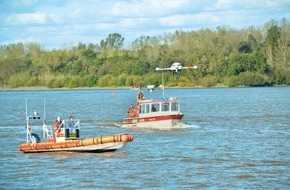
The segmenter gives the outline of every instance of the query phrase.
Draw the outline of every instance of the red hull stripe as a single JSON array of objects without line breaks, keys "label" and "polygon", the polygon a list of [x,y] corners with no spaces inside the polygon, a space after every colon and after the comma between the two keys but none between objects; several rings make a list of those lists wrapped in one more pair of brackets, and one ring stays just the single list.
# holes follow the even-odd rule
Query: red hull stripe
[{"label": "red hull stripe", "polygon": [[133,122],[133,120],[137,121],[137,123],[152,122],[157,121],[174,120],[181,120],[183,116],[184,115],[168,115],[164,116],[158,116],[142,118],[127,118],[123,120],[123,124],[135,124],[135,122]]}]

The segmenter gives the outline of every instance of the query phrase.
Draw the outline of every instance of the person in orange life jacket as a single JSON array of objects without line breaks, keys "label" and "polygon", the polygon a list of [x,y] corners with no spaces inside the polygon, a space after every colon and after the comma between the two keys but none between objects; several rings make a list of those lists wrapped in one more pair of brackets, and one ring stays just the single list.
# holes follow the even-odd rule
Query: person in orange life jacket
[{"label": "person in orange life jacket", "polygon": [[131,104],[127,112],[128,115],[134,108],[135,107]]},{"label": "person in orange life jacket", "polygon": [[59,115],[54,123],[54,132],[58,132],[59,133],[60,132],[60,128],[64,127],[63,126],[60,116],[59,118]]},{"label": "person in orange life jacket", "polygon": [[136,109],[131,103],[131,105],[128,110],[127,113],[129,116],[130,117],[135,117],[136,113]]}]

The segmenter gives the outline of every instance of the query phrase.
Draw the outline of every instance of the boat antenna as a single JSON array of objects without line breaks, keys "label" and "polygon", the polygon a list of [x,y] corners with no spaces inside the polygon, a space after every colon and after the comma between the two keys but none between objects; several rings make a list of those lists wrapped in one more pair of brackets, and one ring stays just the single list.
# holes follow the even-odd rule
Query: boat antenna
[{"label": "boat antenna", "polygon": [[43,121],[43,125],[45,123],[46,115],[46,102],[44,98],[44,110]]},{"label": "boat antenna", "polygon": [[25,103],[26,101],[26,120],[28,116],[28,113],[27,108],[28,110],[27,103],[27,97]]},{"label": "boat antenna", "polygon": [[163,69],[162,71],[162,93],[163,99],[165,99],[165,95],[164,82],[164,78]]},{"label": "boat antenna", "polygon": [[156,71],[161,71],[162,73],[162,85],[161,83],[162,97],[163,99],[167,99],[164,97],[166,96],[165,92],[166,94],[164,84],[164,72],[163,71],[165,70],[158,68],[156,68]]},{"label": "boat antenna", "polygon": [[28,126],[29,126],[28,123],[28,105],[27,101],[28,103],[27,97],[25,103],[26,101],[26,106],[25,104],[26,108],[26,119],[25,117],[26,123],[26,128],[25,126],[26,130],[26,137],[28,143],[29,141],[29,134],[30,136]]}]

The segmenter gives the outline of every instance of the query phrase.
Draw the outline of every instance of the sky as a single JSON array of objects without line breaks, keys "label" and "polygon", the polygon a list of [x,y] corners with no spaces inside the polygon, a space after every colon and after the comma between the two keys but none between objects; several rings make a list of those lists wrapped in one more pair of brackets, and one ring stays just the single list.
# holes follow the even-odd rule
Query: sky
[{"label": "sky", "polygon": [[37,43],[47,49],[52,49],[69,48],[81,42],[87,44],[91,43],[96,44],[102,40],[107,38],[109,34],[118,33],[125,38],[125,44],[130,44],[136,39],[142,36],[158,36],[178,30],[189,31],[207,28],[214,30],[219,26],[229,26],[238,29],[246,28],[251,26],[262,27],[272,19],[279,21],[284,17],[289,23],[290,15],[290,0],[0,0],[0,45],[22,42],[27,43],[32,42]]}]

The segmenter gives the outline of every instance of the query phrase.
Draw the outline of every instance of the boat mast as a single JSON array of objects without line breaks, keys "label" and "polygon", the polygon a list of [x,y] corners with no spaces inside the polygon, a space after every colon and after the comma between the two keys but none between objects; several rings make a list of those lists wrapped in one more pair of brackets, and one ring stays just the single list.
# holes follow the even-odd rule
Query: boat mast
[{"label": "boat mast", "polygon": [[27,144],[29,142],[28,139],[29,133],[28,135],[29,131],[28,126],[29,128],[28,121],[28,111],[27,98],[26,99],[25,103],[26,101],[26,130]]},{"label": "boat mast", "polygon": [[44,110],[43,121],[43,125],[45,123],[46,115],[46,102],[44,98]]},{"label": "boat mast", "polygon": [[27,109],[28,109],[27,106],[27,97],[26,100],[26,105],[25,103],[26,111],[26,120],[28,116]]},{"label": "boat mast", "polygon": [[163,69],[162,71],[162,95],[163,99],[165,99],[165,95],[164,84],[164,78]]}]

